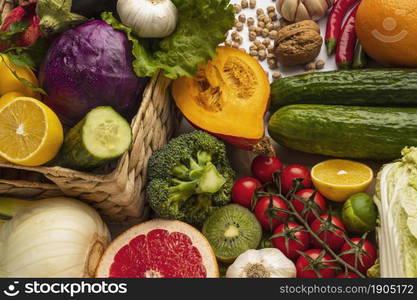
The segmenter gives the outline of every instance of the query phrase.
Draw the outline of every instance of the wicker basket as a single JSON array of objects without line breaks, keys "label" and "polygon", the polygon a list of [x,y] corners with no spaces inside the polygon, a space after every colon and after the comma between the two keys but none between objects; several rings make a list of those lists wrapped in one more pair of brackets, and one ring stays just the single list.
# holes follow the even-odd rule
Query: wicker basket
[{"label": "wicker basket", "polygon": [[[23,167],[0,161],[0,194],[15,197],[42,198],[63,195],[74,197],[91,203],[102,215],[107,220],[117,223],[128,223],[139,222],[147,217],[147,209],[145,203],[145,190],[147,171],[147,162],[152,153],[166,143],[174,133],[179,123],[179,116],[174,104],[169,97],[168,88],[170,81],[160,73],[152,78],[144,93],[142,102],[138,112],[132,121],[133,139],[133,144],[130,151],[123,156],[117,163],[107,166],[107,170],[101,170],[101,174],[86,173],[58,167]],[[0,0],[0,8],[2,12],[11,8],[10,0]]]}]

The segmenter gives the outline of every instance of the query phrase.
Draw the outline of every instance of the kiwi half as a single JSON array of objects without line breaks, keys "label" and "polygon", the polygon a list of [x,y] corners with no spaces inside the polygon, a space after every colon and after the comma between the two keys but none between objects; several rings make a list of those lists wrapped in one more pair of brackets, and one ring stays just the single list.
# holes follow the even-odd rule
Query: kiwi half
[{"label": "kiwi half", "polygon": [[234,204],[230,204],[219,209],[212,214],[204,223],[202,231],[212,247],[218,260],[225,262],[230,262],[237,258],[241,254],[250,249],[256,249],[261,241],[262,235],[262,228],[255,216],[247,209],[241,206]]}]

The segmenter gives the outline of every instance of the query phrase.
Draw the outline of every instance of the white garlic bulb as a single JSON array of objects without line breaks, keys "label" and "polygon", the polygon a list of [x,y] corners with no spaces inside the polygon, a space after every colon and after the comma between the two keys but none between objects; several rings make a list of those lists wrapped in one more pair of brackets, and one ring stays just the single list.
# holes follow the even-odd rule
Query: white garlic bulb
[{"label": "white garlic bulb", "polygon": [[318,20],[322,18],[326,14],[327,10],[333,6],[335,0],[278,0],[276,5],[279,12],[283,18],[291,22],[297,22],[305,20]]},{"label": "white garlic bulb", "polygon": [[267,249],[255,250],[249,250],[240,255],[231,266],[227,269],[226,276],[228,278],[296,278],[296,268],[293,262],[286,257],[281,251],[275,248],[265,248]]},{"label": "white garlic bulb", "polygon": [[117,7],[117,11],[123,24],[131,28],[139,37],[148,38],[160,38],[168,36],[172,34],[176,27],[178,16],[177,9],[173,3],[169,0],[118,0]]}]

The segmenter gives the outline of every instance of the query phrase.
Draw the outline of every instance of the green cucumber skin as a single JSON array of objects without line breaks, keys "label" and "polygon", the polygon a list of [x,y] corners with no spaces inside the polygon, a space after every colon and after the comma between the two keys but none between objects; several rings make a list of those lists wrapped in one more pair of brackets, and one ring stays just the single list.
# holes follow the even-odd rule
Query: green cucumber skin
[{"label": "green cucumber skin", "polygon": [[286,105],[299,104],[316,104],[339,105],[366,106],[396,106],[417,107],[417,69],[363,69],[359,70],[337,71],[309,73],[281,79],[274,82],[271,86],[271,112]]},{"label": "green cucumber skin", "polygon": [[65,137],[64,143],[62,148],[58,156],[54,162],[57,165],[63,167],[81,171],[87,171],[95,168],[106,163],[113,159],[105,159],[97,157],[91,154],[86,148],[83,141],[82,136],[82,131],[87,118],[85,118],[81,121],[69,131]]},{"label": "green cucumber skin", "polygon": [[322,105],[292,105],[279,109],[269,120],[268,128],[270,136],[281,145],[297,150],[309,153],[345,158],[381,160],[392,160],[400,157],[402,149],[407,146],[417,146],[417,108],[397,108],[346,106]]}]

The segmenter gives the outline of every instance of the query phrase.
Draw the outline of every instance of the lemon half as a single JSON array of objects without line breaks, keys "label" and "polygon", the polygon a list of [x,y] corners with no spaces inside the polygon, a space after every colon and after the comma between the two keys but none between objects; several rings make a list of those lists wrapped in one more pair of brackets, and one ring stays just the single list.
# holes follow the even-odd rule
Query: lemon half
[{"label": "lemon half", "polygon": [[16,94],[7,94],[0,98],[0,155],[6,160],[19,165],[28,166],[38,166],[46,163],[54,158],[58,152],[63,142],[63,128],[57,116],[51,109],[41,102],[33,98],[28,97],[16,96]]},{"label": "lemon half", "polygon": [[324,196],[330,200],[338,202],[345,202],[351,195],[365,191],[371,183],[373,179],[373,170],[364,164],[348,160],[338,159],[332,159],[320,163],[314,166],[311,171],[312,180],[317,190]]}]

